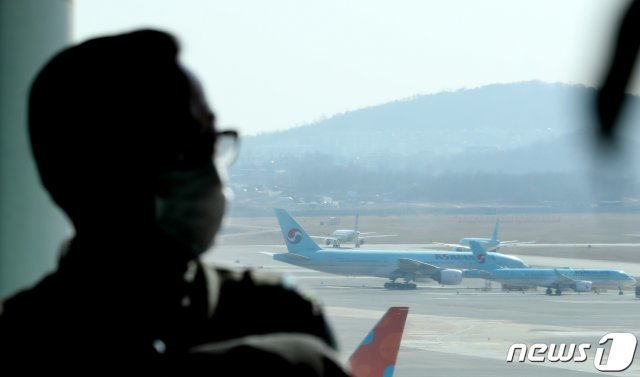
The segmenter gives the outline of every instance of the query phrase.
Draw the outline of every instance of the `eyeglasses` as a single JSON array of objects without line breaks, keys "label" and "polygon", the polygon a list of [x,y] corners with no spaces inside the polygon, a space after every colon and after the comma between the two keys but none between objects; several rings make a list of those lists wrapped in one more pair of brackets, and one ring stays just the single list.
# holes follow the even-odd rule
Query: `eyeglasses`
[{"label": "eyeglasses", "polygon": [[224,130],[215,132],[214,161],[217,166],[224,167],[229,167],[237,160],[240,141],[238,132],[234,130]]},{"label": "eyeglasses", "polygon": [[235,162],[237,158],[239,149],[239,135],[237,131],[233,130],[227,130],[217,131],[212,127],[207,127],[201,131],[199,135],[190,137],[189,141],[180,146],[180,151],[176,156],[176,160],[168,160],[164,168],[168,170],[175,169],[192,169],[208,162],[213,162],[216,167],[220,170],[225,170]]}]

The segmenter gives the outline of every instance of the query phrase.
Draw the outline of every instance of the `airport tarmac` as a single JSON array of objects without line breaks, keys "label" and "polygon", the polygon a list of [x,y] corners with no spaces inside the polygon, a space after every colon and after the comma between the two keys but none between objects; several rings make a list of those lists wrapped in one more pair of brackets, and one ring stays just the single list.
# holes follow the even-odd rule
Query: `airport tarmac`
[{"label": "airport tarmac", "polygon": [[[228,245],[220,244],[202,257],[205,262],[240,268],[249,267],[286,274],[294,279],[299,287],[318,298],[324,305],[330,324],[335,331],[345,361],[389,306],[406,306],[410,307],[394,377],[443,376],[540,376],[546,374],[557,376],[576,376],[603,374],[592,365],[597,346],[607,348],[610,344],[599,346],[598,342],[605,334],[615,332],[629,332],[640,338],[640,299],[636,299],[632,291],[628,289],[621,297],[615,290],[598,294],[565,292],[562,296],[546,296],[543,289],[524,292],[503,292],[498,283],[493,283],[488,291],[482,279],[465,279],[460,286],[443,287],[435,283],[421,283],[415,291],[396,291],[383,289],[384,279],[361,277],[345,277],[308,270],[276,261],[261,252],[285,252],[284,245]],[[513,343],[577,344],[590,343],[587,362],[506,362],[507,351]],[[637,352],[633,364],[618,376],[640,376],[640,357]],[[410,249],[408,245],[376,245],[375,248]],[[556,265],[566,265],[550,257],[536,261]],[[627,269],[640,272],[640,263],[628,263]]]}]

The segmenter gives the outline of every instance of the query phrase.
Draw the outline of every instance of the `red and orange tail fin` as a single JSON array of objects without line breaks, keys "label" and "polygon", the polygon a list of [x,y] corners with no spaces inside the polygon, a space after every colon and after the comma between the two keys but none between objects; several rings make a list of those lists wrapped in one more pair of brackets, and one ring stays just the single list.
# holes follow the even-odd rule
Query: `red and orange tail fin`
[{"label": "red and orange tail fin", "polygon": [[351,356],[349,360],[351,368],[351,372],[354,377],[391,377],[393,374],[406,319],[409,309],[408,307],[391,307],[387,311],[365,338]]}]

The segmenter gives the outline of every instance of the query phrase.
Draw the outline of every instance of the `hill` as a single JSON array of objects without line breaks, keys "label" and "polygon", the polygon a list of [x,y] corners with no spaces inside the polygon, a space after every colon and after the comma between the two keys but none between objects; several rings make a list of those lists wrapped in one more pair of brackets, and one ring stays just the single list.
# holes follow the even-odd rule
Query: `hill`
[{"label": "hill", "polygon": [[[342,202],[370,200],[402,201],[501,202],[533,202],[581,197],[572,183],[578,176],[597,170],[592,160],[593,104],[595,89],[577,85],[532,82],[490,85],[478,88],[418,96],[344,113],[310,124],[283,131],[248,137],[243,140],[241,158],[232,171],[232,181],[240,189],[254,191],[267,190],[281,197],[303,200],[309,196],[340,197]],[[627,182],[635,183],[628,175],[624,177],[607,177],[607,198],[619,198],[626,195]],[[640,103],[638,97],[630,97],[624,122],[640,125]],[[638,150],[630,132],[625,139],[631,146],[628,150]],[[512,195],[504,184],[528,194]],[[640,166],[638,155],[631,155],[632,162]],[[626,127],[631,131],[639,127]]]}]

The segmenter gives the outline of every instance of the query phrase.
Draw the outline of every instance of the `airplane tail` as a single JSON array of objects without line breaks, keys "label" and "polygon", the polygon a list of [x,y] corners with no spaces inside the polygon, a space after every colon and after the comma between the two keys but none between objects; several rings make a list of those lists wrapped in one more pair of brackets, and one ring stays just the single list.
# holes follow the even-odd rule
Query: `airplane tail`
[{"label": "airplane tail", "polygon": [[350,357],[349,361],[351,368],[352,375],[355,377],[391,377],[393,374],[406,319],[409,309],[408,307],[390,307],[384,315],[373,328]]},{"label": "airplane tail", "polygon": [[305,231],[291,216],[286,210],[277,208],[275,211],[287,249],[291,253],[302,254],[315,252],[321,249],[308,235]]},{"label": "airplane tail", "polygon": [[491,240],[495,243],[497,243],[498,239],[499,223],[499,217],[496,221],[493,233],[492,238]]},{"label": "airplane tail", "polygon": [[484,248],[477,242],[472,240],[469,244],[473,255],[477,264],[478,264],[479,269],[485,270],[489,270],[489,271],[501,268],[488,254]]}]

